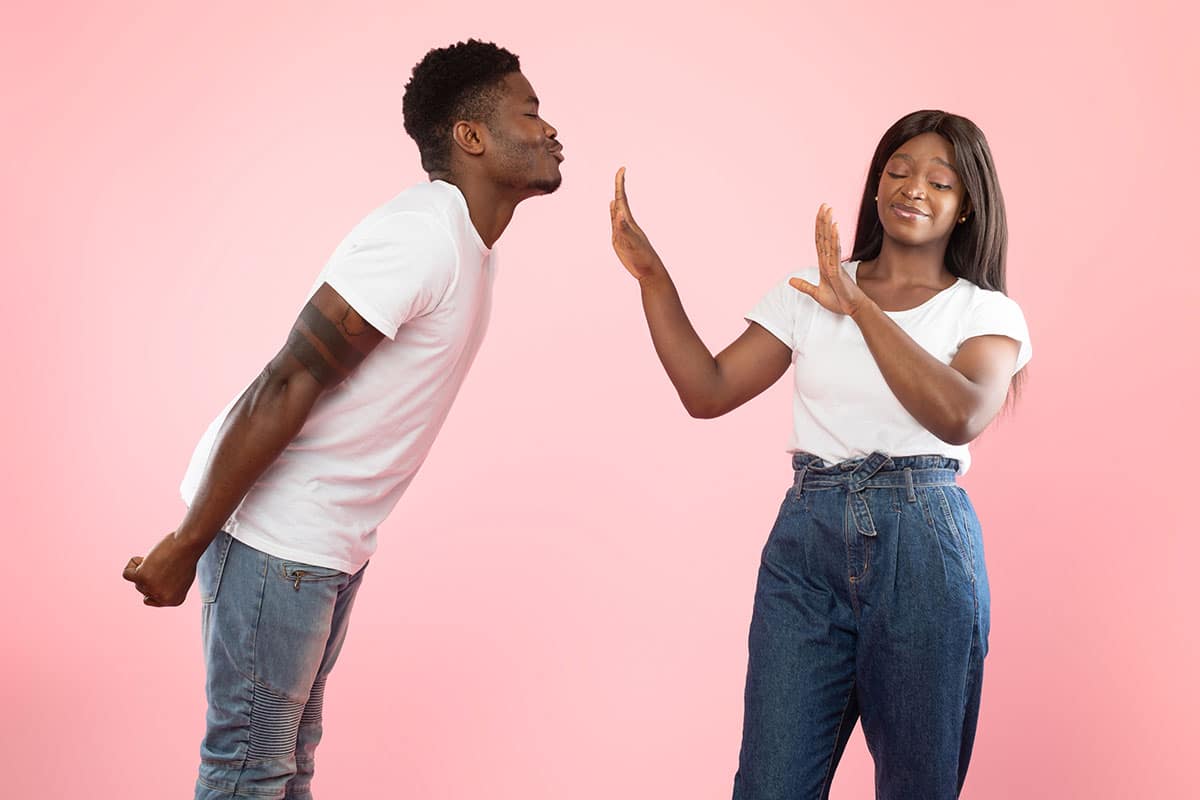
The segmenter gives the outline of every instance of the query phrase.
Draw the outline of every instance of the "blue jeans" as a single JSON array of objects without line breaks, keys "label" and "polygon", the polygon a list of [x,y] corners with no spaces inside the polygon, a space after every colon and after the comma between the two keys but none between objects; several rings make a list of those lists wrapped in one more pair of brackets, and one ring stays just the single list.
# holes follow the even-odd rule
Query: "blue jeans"
[{"label": "blue jeans", "polygon": [[861,717],[865,738],[875,763],[876,796],[885,800],[949,800],[960,793],[974,741],[989,626],[989,595],[979,523],[965,492],[955,484],[956,461],[938,456],[888,457],[880,453],[832,465],[800,452],[793,457],[795,476],[763,552],[750,630],[743,738],[733,794],[735,800],[823,800],[828,797],[832,776],[855,723]]},{"label": "blue jeans", "polygon": [[336,570],[291,562],[262,553],[221,532],[198,562],[197,577],[202,604],[202,629],[207,671],[207,730],[201,746],[201,763],[195,793],[196,800],[236,797],[309,800],[315,749],[322,735],[321,712],[326,680],[342,648],[354,599],[361,582],[362,570],[352,576]]}]

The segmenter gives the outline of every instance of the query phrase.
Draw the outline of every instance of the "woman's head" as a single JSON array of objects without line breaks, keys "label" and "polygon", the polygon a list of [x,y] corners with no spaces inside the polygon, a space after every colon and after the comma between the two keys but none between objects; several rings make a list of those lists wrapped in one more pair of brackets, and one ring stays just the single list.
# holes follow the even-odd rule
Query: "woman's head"
[{"label": "woman's head", "polygon": [[944,260],[949,271],[987,289],[1005,290],[1005,260],[1007,245],[1007,227],[1004,205],[990,149],[981,130],[968,119],[941,111],[925,110],[908,114],[889,128],[880,141],[872,159],[860,207],[852,260],[868,260],[878,257],[886,235],[904,244],[908,235],[919,237],[927,227],[938,238],[949,236]]}]

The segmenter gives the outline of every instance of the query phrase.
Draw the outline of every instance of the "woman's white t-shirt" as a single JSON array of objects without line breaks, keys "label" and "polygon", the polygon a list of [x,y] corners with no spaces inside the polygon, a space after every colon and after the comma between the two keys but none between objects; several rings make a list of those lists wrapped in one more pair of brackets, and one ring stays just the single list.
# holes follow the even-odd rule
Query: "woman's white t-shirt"
[{"label": "woman's white t-shirt", "polygon": [[[967,472],[971,459],[967,445],[952,445],[934,436],[905,410],[886,383],[856,323],[847,316],[828,311],[810,297],[791,287],[786,279],[767,293],[746,317],[776,336],[792,350],[794,368],[793,433],[788,450],[809,452],[831,463],[864,456],[877,451],[893,456],[936,454],[959,460],[959,473]],[[925,350],[948,365],[966,339],[982,335],[1002,335],[1016,340],[1020,346],[1014,374],[1028,363],[1033,354],[1027,325],[1019,305],[1001,292],[983,289],[962,278],[915,309],[884,312]],[[817,285],[820,271],[813,268],[789,274]],[[858,261],[843,265],[853,280],[857,274]]]}]

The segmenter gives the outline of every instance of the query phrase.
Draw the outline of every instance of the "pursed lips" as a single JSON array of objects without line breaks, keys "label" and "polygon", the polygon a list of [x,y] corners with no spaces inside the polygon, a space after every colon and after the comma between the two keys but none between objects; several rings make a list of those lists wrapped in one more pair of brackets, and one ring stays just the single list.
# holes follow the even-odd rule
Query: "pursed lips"
[{"label": "pursed lips", "polygon": [[549,149],[550,154],[555,157],[561,162],[566,158],[562,153],[563,147],[560,143],[555,146],[550,148]]}]

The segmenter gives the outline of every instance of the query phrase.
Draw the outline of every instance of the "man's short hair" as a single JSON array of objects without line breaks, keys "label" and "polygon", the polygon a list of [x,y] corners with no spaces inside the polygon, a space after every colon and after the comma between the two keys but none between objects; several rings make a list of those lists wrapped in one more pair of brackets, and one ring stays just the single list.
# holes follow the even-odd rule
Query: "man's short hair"
[{"label": "man's short hair", "polygon": [[487,123],[495,111],[503,79],[520,68],[518,56],[493,43],[472,39],[429,51],[413,69],[411,79],[406,85],[402,104],[405,129],[418,145],[422,166],[427,172],[442,171],[449,169],[452,126],[460,119]]}]

